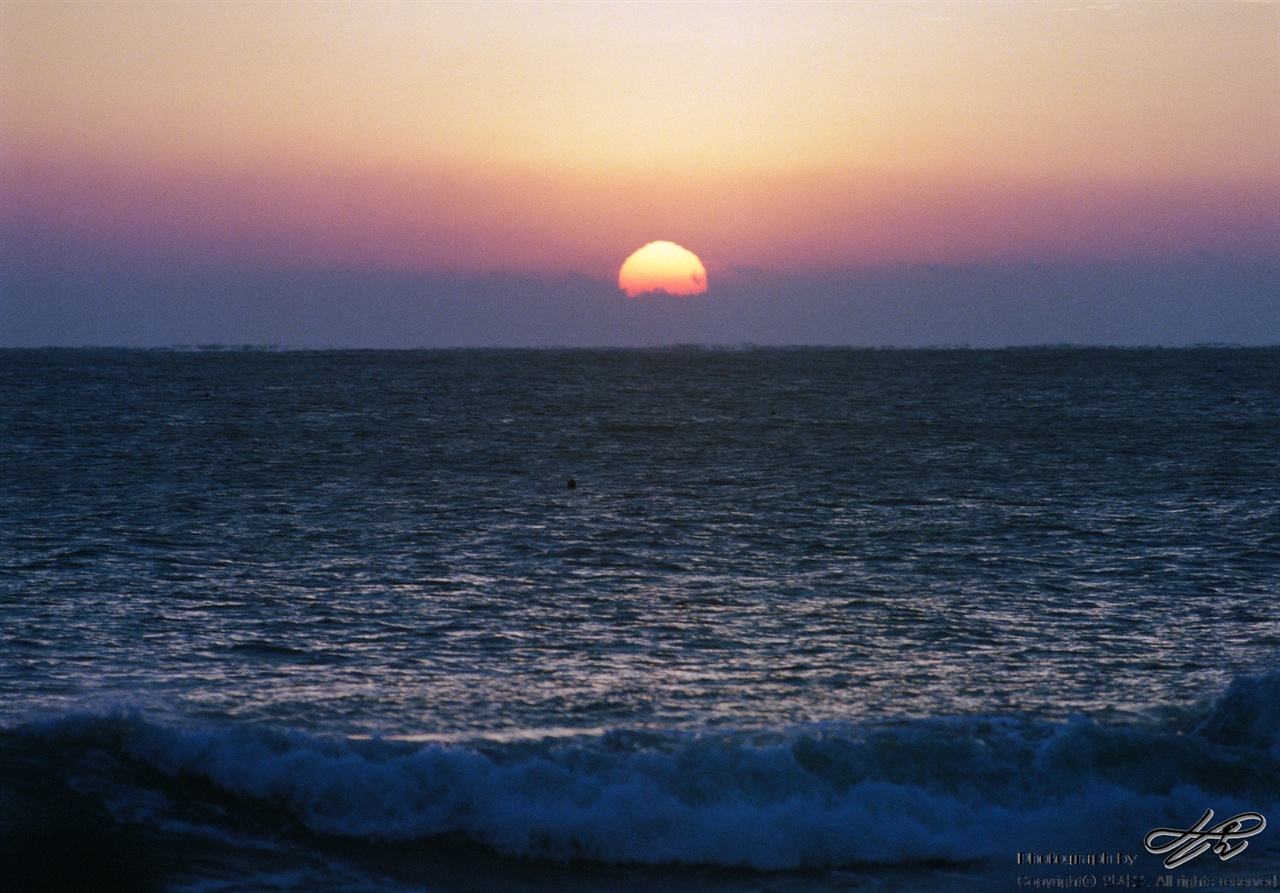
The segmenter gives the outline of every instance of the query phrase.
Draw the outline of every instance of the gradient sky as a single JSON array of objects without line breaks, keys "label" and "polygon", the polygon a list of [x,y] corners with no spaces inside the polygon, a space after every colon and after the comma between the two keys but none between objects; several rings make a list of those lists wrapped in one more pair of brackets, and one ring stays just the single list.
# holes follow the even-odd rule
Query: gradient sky
[{"label": "gradient sky", "polygon": [[1208,256],[1255,265],[1280,259],[1280,4],[1268,2],[882,2],[756,3],[2,2],[0,6],[0,219],[8,264],[179,271],[515,275],[613,280],[627,254],[655,238],[677,241],[702,257],[715,292],[754,273],[812,277],[922,264],[1182,263]]}]

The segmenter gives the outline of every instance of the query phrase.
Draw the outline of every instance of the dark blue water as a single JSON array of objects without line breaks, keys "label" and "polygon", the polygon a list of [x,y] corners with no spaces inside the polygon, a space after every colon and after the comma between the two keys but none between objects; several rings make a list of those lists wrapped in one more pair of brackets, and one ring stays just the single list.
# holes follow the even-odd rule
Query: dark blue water
[{"label": "dark blue water", "polygon": [[[0,804],[14,863],[83,838],[85,853],[126,853],[116,873],[164,889],[783,889],[986,889],[1020,851],[1138,853],[1151,886],[1160,861],[1142,848],[1149,829],[1189,827],[1203,813],[1280,812],[1280,349],[919,351],[669,349],[623,351],[263,352],[0,351],[0,765],[10,785]],[[1269,827],[1228,863],[1211,853],[1183,868],[1237,875],[1280,867],[1280,845]]]}]

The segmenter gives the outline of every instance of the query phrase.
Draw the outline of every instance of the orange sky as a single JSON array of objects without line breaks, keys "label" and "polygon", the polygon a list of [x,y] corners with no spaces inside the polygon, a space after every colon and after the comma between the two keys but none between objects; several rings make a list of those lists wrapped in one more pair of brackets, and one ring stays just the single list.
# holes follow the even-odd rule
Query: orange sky
[{"label": "orange sky", "polygon": [[897,263],[1084,256],[1275,255],[1280,247],[1280,4],[1252,2],[1077,3],[1073,2],[645,3],[4,3],[0,7],[0,211],[9,221],[79,243],[175,261],[426,270],[576,271],[608,279],[630,251],[653,239],[671,239],[697,251],[713,276],[741,265],[787,270]]}]

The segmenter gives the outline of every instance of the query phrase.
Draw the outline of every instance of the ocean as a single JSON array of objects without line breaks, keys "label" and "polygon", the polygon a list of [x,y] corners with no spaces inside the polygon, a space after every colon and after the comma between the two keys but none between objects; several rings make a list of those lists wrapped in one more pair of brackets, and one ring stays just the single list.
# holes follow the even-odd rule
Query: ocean
[{"label": "ocean", "polygon": [[1280,862],[1280,348],[897,350],[678,347],[628,350],[295,351],[257,350],[0,350],[0,887],[6,890],[321,891],[970,891],[1122,887],[1269,888]]}]

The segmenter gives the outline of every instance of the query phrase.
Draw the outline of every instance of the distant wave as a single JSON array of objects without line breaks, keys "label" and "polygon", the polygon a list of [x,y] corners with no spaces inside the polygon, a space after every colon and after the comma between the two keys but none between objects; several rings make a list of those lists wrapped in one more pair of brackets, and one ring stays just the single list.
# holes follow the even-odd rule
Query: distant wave
[{"label": "distant wave", "polygon": [[[1280,673],[1236,679],[1192,731],[1104,725],[1084,719],[1059,724],[1007,717],[933,719],[869,725],[708,734],[617,729],[590,735],[450,744],[326,738],[252,728],[175,728],[135,716],[71,716],[8,730],[0,735],[7,749],[45,753],[48,767],[83,791],[94,791],[120,820],[161,825],[247,809],[279,815],[311,832],[372,841],[464,840],[510,856],[625,863],[739,866],[762,869],[1007,860],[1017,851],[1140,851],[1143,834],[1157,826],[1180,827],[1211,807],[1223,817],[1250,810],[1280,816]],[[1254,841],[1255,853],[1280,854],[1275,834]]]}]

